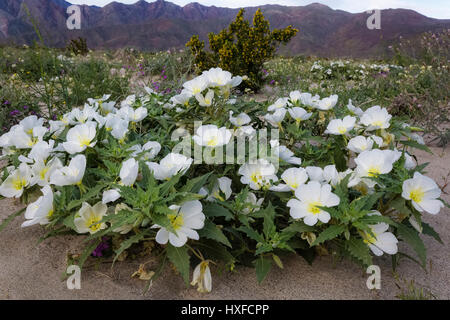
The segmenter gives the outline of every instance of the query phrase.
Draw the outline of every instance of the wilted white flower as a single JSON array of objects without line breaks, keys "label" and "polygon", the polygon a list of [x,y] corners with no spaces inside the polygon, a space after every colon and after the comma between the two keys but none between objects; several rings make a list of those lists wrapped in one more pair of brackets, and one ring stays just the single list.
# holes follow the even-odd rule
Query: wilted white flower
[{"label": "wilted white flower", "polygon": [[198,285],[198,289],[197,290],[202,293],[211,292],[212,288],[212,281],[211,274],[208,261],[203,261],[199,264],[198,264],[194,270],[193,275],[193,279],[191,283],[192,286]]}]

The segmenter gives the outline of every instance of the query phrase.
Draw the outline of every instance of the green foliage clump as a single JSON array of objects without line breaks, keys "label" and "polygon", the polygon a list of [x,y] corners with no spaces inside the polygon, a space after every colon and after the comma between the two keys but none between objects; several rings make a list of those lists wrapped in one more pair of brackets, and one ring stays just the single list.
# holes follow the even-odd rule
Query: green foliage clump
[{"label": "green foliage clump", "polygon": [[230,71],[232,74],[245,75],[249,78],[243,82],[246,87],[256,90],[260,88],[263,82],[262,71],[264,62],[274,57],[277,48],[280,43],[287,44],[295,35],[299,31],[291,26],[281,29],[275,29],[271,32],[269,22],[264,17],[260,9],[257,10],[253,18],[253,26],[251,26],[249,21],[244,19],[244,9],[241,9],[234,20],[227,29],[224,29],[217,34],[211,33],[208,35],[211,52],[204,51],[204,42],[199,40],[198,35],[194,35],[186,45],[191,51],[195,57],[195,62],[197,66],[201,71],[206,70],[212,67],[218,67]]},{"label": "green foliage clump", "polygon": [[89,52],[86,39],[84,38],[79,37],[78,39],[71,39],[66,49],[69,52],[75,55],[75,56],[80,55],[86,56]]}]

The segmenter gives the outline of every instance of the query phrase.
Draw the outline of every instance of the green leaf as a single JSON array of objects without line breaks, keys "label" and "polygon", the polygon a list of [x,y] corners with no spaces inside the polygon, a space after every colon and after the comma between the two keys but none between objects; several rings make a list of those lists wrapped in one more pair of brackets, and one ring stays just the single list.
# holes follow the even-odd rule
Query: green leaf
[{"label": "green leaf", "polygon": [[280,269],[283,269],[284,268],[283,264],[281,260],[277,255],[273,254],[272,253],[272,257],[274,261]]},{"label": "green leaf", "polygon": [[321,232],[314,242],[311,246],[314,246],[322,243],[325,241],[330,240],[335,238],[344,232],[346,228],[344,225],[332,225],[328,227],[328,228]]},{"label": "green leaf", "polygon": [[66,210],[69,211],[81,205],[85,202],[89,202],[89,200],[91,200],[95,198],[100,197],[101,191],[107,186],[104,184],[99,184],[94,187],[89,189],[90,190],[81,197],[81,198],[76,200],[72,200],[67,206]]},{"label": "green leaf", "polygon": [[354,237],[347,241],[346,242],[348,251],[352,256],[360,261],[366,266],[372,265],[372,257],[370,253],[368,245],[364,243],[363,239],[359,239]]},{"label": "green leaf", "polygon": [[439,235],[429,224],[422,222],[422,233],[428,235],[432,237],[437,241],[442,244],[444,244]]},{"label": "green leaf", "polygon": [[414,249],[423,265],[424,267],[426,264],[426,249],[423,242],[418,233],[415,229],[410,228],[402,224],[398,224],[397,229],[399,237],[405,241]]},{"label": "green leaf", "polygon": [[169,243],[166,250],[169,259],[180,273],[183,278],[185,282],[186,286],[189,286],[189,279],[190,261],[189,263],[190,257],[186,246],[180,247],[174,247]]},{"label": "green leaf", "polygon": [[367,225],[373,225],[379,223],[386,223],[393,226],[397,226],[398,224],[388,217],[387,216],[375,215],[369,215],[371,216],[366,216],[358,220],[358,222],[363,223],[364,223]]},{"label": "green leaf", "polygon": [[312,226],[310,226],[306,225],[303,221],[296,221],[290,224],[290,225],[282,230],[282,233],[287,232],[299,233],[308,232],[312,232],[316,229]]},{"label": "green leaf", "polygon": [[272,264],[272,260],[261,255],[258,259],[254,261],[256,272],[257,279],[259,283],[263,283],[262,282],[266,277],[271,268]]},{"label": "green leaf", "polygon": [[224,234],[221,229],[219,229],[217,225],[206,219],[204,227],[200,230],[198,232],[199,236],[218,241],[219,242],[231,248],[231,244],[227,238]]},{"label": "green leaf", "polygon": [[85,248],[83,252],[78,261],[78,266],[80,267],[80,271],[82,269],[85,262],[90,255],[97,247],[100,244],[101,240],[102,239],[96,239],[96,240],[92,242],[92,244]]},{"label": "green leaf", "polygon": [[4,220],[2,222],[0,225],[0,232],[11,222],[18,216],[22,214],[26,209],[27,208],[23,208],[14,213],[10,215]]},{"label": "green leaf", "polygon": [[265,238],[253,229],[247,226],[240,226],[238,229],[238,230],[243,232],[250,238],[256,241],[257,242],[261,242],[261,243],[265,242]]},{"label": "green leaf", "polygon": [[227,209],[220,205],[215,203],[211,203],[211,204],[206,205],[203,210],[203,213],[208,217],[225,217],[225,220],[229,221],[229,220],[233,219],[233,214]]},{"label": "green leaf", "polygon": [[398,212],[409,216],[413,214],[411,210],[406,206],[406,202],[404,198],[400,197],[394,200],[390,203],[391,207],[398,211]]},{"label": "green leaf", "polygon": [[117,259],[123,252],[129,248],[134,244],[139,242],[140,241],[145,237],[145,233],[143,232],[141,232],[130,237],[126,240],[122,242],[120,246],[115,252],[116,254],[114,258],[113,263],[114,264]]},{"label": "green leaf", "polygon": [[201,239],[200,241],[195,242],[195,246],[196,248],[200,248],[200,250],[205,257],[207,257],[223,261],[227,264],[227,263],[231,263],[235,260],[233,256],[229,253],[226,247],[215,241],[205,239]]},{"label": "green leaf", "polygon": [[420,144],[417,142],[413,140],[401,140],[403,141],[398,141],[403,145],[422,150],[427,152],[431,154],[433,154],[431,150],[425,145]]},{"label": "green leaf", "polygon": [[196,178],[188,180],[188,181],[185,186],[180,190],[186,192],[196,193],[205,185],[212,172],[210,172],[206,174]]}]

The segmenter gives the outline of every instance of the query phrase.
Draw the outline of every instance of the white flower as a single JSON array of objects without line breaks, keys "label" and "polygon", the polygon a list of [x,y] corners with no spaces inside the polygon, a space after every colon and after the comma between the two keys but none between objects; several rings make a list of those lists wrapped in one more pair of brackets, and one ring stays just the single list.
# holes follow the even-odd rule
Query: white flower
[{"label": "white flower", "polygon": [[246,206],[242,211],[242,213],[246,214],[254,212],[259,210],[264,200],[264,198],[260,198],[259,200],[253,192],[248,192],[247,197],[245,201]]},{"label": "white flower", "polygon": [[[389,150],[383,150],[376,149],[369,151],[365,151],[359,154],[355,161],[357,165],[355,172],[356,172],[358,176],[362,178],[367,177],[375,177],[381,174],[386,174],[390,172],[393,168],[393,164],[398,158],[395,153]],[[364,181],[369,187],[373,187],[376,183],[376,182],[370,179],[364,179]]]},{"label": "white flower", "polygon": [[102,203],[105,204],[112,202],[114,202],[120,198],[121,196],[118,190],[114,189],[112,189],[110,190],[104,191],[102,197]]},{"label": "white flower", "polygon": [[272,140],[271,139],[270,144],[272,148],[272,154],[277,155],[279,158],[288,163],[296,165],[300,165],[302,161],[301,162],[301,158],[295,157],[293,152],[287,148],[288,147],[281,145],[280,147],[279,142],[279,140]]},{"label": "white flower", "polygon": [[201,93],[199,93],[195,94],[195,97],[198,102],[200,106],[207,107],[212,105],[214,96],[214,91],[212,90],[208,90],[208,91],[204,97]]},{"label": "white flower", "polygon": [[107,206],[101,202],[99,202],[92,207],[88,203],[84,202],[80,210],[75,216],[74,220],[74,224],[78,233],[84,233],[89,232],[91,235],[107,227],[106,223],[100,223],[100,222],[106,214],[107,210]]},{"label": "white flower", "polygon": [[338,95],[332,95],[329,97],[327,97],[320,100],[315,103],[315,105],[317,108],[317,109],[325,111],[327,110],[331,110],[337,103],[338,99]]},{"label": "white flower", "polygon": [[301,92],[297,90],[293,91],[291,91],[289,95],[289,99],[292,104],[297,105],[301,102]]},{"label": "white flower", "polygon": [[131,107],[136,101],[136,95],[131,95],[129,96],[125,99],[125,100],[121,102],[121,108],[126,107]]},{"label": "white flower", "polygon": [[125,186],[132,186],[136,180],[138,173],[139,167],[139,163],[133,158],[124,161],[123,163],[120,172],[121,184]]},{"label": "white flower", "polygon": [[[207,196],[209,196],[205,199],[208,201],[213,201],[216,199],[223,201],[228,200],[232,193],[232,191],[231,187],[232,181],[230,178],[226,177],[222,177],[217,179],[217,182],[212,189],[210,193],[208,193],[208,190],[204,187],[200,188],[199,194]],[[220,194],[223,193],[224,197]]]},{"label": "white flower", "polygon": [[11,198],[13,197],[18,198],[22,196],[24,189],[30,185],[31,179],[31,171],[29,166],[25,163],[21,163],[19,168],[13,170],[0,186],[0,195],[7,198]]},{"label": "white flower", "polygon": [[280,109],[285,108],[288,102],[288,98],[284,97],[285,98],[278,98],[273,104],[268,107],[268,111],[271,112]]},{"label": "white flower", "polygon": [[146,108],[144,107],[140,107],[136,109],[133,108],[129,106],[125,106],[118,110],[117,115],[123,119],[129,121],[134,122],[136,123],[141,121],[147,116],[148,112]]},{"label": "white flower", "polygon": [[42,126],[35,127],[29,130],[28,130],[20,125],[18,125],[11,128],[10,132],[10,141],[12,145],[19,149],[28,149],[33,147],[37,143],[43,140],[43,136],[48,132],[48,129]]},{"label": "white flower", "polygon": [[300,99],[302,104],[309,107],[315,108],[317,103],[320,99],[321,98],[317,95],[313,96],[309,93],[301,93]]},{"label": "white flower", "polygon": [[214,125],[203,125],[197,129],[196,134],[193,139],[197,144],[201,146],[216,147],[220,147],[227,144],[231,140],[232,132],[224,127],[220,128]]},{"label": "white flower", "polygon": [[334,119],[330,121],[325,132],[330,134],[337,135],[344,135],[346,134],[354,128],[356,122],[356,118],[351,116],[347,116],[342,119]]},{"label": "white flower", "polygon": [[28,221],[23,222],[21,226],[24,227],[31,226],[39,223],[39,224],[43,225],[48,224],[51,217],[53,213],[53,193],[51,188],[47,185],[41,190],[44,196],[39,197],[36,201],[28,205],[25,213],[25,217]]},{"label": "white flower", "polygon": [[300,107],[296,107],[288,109],[288,111],[292,118],[298,123],[299,123],[302,121],[309,119],[312,115],[312,113],[309,113],[304,109]]},{"label": "white flower", "polygon": [[208,261],[203,261],[199,264],[198,264],[194,270],[193,275],[193,279],[191,283],[192,286],[198,285],[198,289],[197,290],[202,293],[211,292],[212,288],[212,279]]},{"label": "white flower", "polygon": [[37,159],[31,167],[32,174],[31,185],[37,184],[42,187],[46,186],[46,185],[50,184],[50,178],[52,174],[63,167],[60,159],[56,157],[47,162],[41,159]]},{"label": "white flower", "polygon": [[317,207],[330,207],[337,206],[340,201],[339,197],[331,192],[331,186],[327,184],[323,185],[316,181],[312,181],[307,184],[304,184],[298,187],[295,192],[296,199],[292,199],[288,201],[287,206],[290,207],[290,214],[292,218],[297,219],[303,218],[304,223],[310,226],[314,225],[319,221],[327,224],[331,218],[329,213]]},{"label": "white flower", "polygon": [[308,176],[304,168],[290,168],[285,170],[281,176],[281,178],[286,184],[280,184],[277,186],[271,186],[270,190],[279,192],[294,191],[300,186],[304,184],[308,180]]},{"label": "white flower", "polygon": [[192,96],[193,95],[189,92],[185,90],[183,90],[180,94],[173,96],[170,100],[176,105],[180,105],[187,106],[189,105],[189,101]]},{"label": "white flower", "polygon": [[[381,256],[384,252],[388,254],[393,255],[397,253],[398,249],[397,245],[398,241],[395,236],[391,232],[387,232],[389,225],[385,223],[380,223],[369,226],[373,235],[367,232],[361,232],[364,242],[368,245],[372,252],[377,256]],[[381,215],[378,211],[373,211],[367,215]]]},{"label": "white flower", "polygon": [[251,118],[245,113],[240,113],[237,117],[233,117],[233,111],[230,111],[230,114],[229,119],[232,124],[237,127],[240,127],[245,125],[251,122]]},{"label": "white flower", "polygon": [[94,147],[95,145],[94,139],[96,135],[96,124],[93,122],[87,122],[87,123],[75,126],[68,131],[66,138],[67,142],[64,142],[63,145],[64,149],[70,154],[73,154],[82,152],[88,147]]},{"label": "white flower", "polygon": [[370,131],[380,129],[384,129],[389,128],[390,124],[390,120],[392,117],[385,108],[381,108],[380,106],[373,106],[365,111],[361,117],[360,122],[367,127],[366,130]]},{"label": "white flower", "polygon": [[51,174],[50,179],[50,184],[58,186],[63,186],[70,185],[81,184],[85,172],[86,166],[86,157],[83,155],[77,155],[70,161],[69,165],[60,169],[56,170]]},{"label": "white flower", "polygon": [[192,159],[180,154],[174,153],[169,153],[166,157],[161,160],[159,164],[154,162],[146,162],[149,168],[153,173],[155,178],[158,180],[168,180],[172,177],[180,172],[186,172],[192,163],[193,161]]},{"label": "white flower", "polygon": [[40,141],[35,144],[28,155],[28,158],[35,160],[35,161],[39,159],[44,160],[46,160],[49,156],[53,149],[55,141],[54,140],[50,140],[49,142],[44,141]]},{"label": "white flower", "polygon": [[407,200],[411,200],[413,206],[420,212],[426,211],[431,214],[437,214],[444,205],[442,201],[438,200],[441,194],[441,190],[434,181],[430,178],[419,173],[420,172],[415,172],[412,179],[408,179],[403,182],[402,191],[402,197]]},{"label": "white flower", "polygon": [[168,215],[168,218],[173,229],[175,230],[176,234],[170,231],[165,228],[155,224],[151,228],[160,228],[156,236],[156,241],[160,244],[165,244],[168,242],[175,247],[182,247],[187,241],[189,239],[199,240],[199,236],[196,230],[203,229],[205,217],[202,211],[202,206],[201,201],[195,200],[193,201],[185,202],[182,206],[172,205],[168,208],[174,212]]},{"label": "white flower", "polygon": [[347,149],[356,153],[359,153],[372,150],[373,144],[374,144],[374,140],[372,138],[368,137],[367,138],[363,136],[357,136],[349,140],[347,147]]},{"label": "white flower", "polygon": [[256,163],[247,163],[243,165],[239,168],[238,174],[242,176],[240,181],[244,184],[248,184],[252,190],[258,190],[262,188],[269,188],[271,184],[271,181],[274,182],[278,181],[278,178],[275,174],[276,170],[274,166],[269,162],[265,159],[258,159]]},{"label": "white flower", "polygon": [[231,82],[232,78],[232,74],[230,72],[222,70],[221,68],[212,68],[208,70],[203,72],[202,75],[203,76],[208,80],[208,85],[211,87],[222,87],[227,85]]},{"label": "white flower", "polygon": [[184,83],[183,86],[185,88],[186,92],[188,92],[193,96],[199,93],[200,93],[208,87],[209,82],[206,76],[201,75],[191,80]]},{"label": "white flower", "polygon": [[142,150],[143,154],[141,155],[141,159],[146,160],[150,160],[157,156],[161,149],[161,144],[155,141],[148,141],[142,146]]},{"label": "white flower", "polygon": [[267,114],[263,117],[273,126],[276,127],[281,126],[281,122],[282,122],[284,118],[286,113],[286,109],[284,108],[279,108],[281,109],[276,109],[276,111],[272,114]]},{"label": "white flower", "polygon": [[35,115],[30,115],[32,116],[29,116],[20,121],[19,124],[28,135],[32,135],[33,131],[34,128],[43,126],[44,120],[43,118],[39,118]]},{"label": "white flower", "polygon": [[310,180],[320,182],[320,183],[325,182],[325,180],[323,174],[323,169],[319,167],[315,166],[309,166],[305,168]]},{"label": "white flower", "polygon": [[351,114],[355,115],[360,117],[364,113],[362,109],[358,107],[353,106],[352,101],[350,98],[347,107]]},{"label": "white flower", "polygon": [[336,186],[340,181],[340,176],[337,170],[335,165],[329,165],[323,168],[323,178],[326,182],[331,184],[332,186]]}]

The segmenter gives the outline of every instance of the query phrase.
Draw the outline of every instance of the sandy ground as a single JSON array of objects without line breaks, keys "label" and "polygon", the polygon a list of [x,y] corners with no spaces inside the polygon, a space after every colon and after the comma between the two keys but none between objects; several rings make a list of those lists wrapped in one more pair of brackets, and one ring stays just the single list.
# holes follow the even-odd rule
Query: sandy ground
[{"label": "sandy ground", "polygon": [[[361,268],[346,261],[333,265],[330,257],[320,257],[310,266],[300,257],[284,258],[284,270],[273,268],[263,284],[258,285],[253,269],[238,267],[237,272],[218,274],[213,272],[213,292],[205,295],[199,293],[193,288],[186,288],[181,279],[170,267],[165,270],[163,276],[156,281],[148,293],[143,295],[144,281],[129,277],[137,270],[141,261],[127,261],[117,263],[112,271],[109,264],[103,264],[97,268],[91,267],[83,270],[80,290],[68,290],[65,281],[60,280],[66,266],[66,254],[80,252],[81,238],[74,236],[62,236],[36,245],[37,241],[44,232],[40,226],[21,229],[22,217],[18,218],[0,233],[0,299],[395,299],[400,292],[398,285],[403,288],[407,287],[406,281],[415,280],[415,287],[429,289],[438,299],[450,299],[450,210],[445,208],[436,216],[425,214],[424,221],[432,225],[441,236],[444,246],[427,236],[423,236],[428,251],[429,267],[428,274],[416,264],[408,260],[402,260],[397,272],[401,279],[396,279],[393,274],[389,257],[382,257],[374,260],[381,268],[381,290],[370,290],[366,287],[367,275]],[[431,162],[427,174],[443,185],[443,178],[450,172],[450,148],[445,149],[433,148],[434,156],[423,152],[416,152],[421,162]],[[12,200],[2,200],[0,204],[0,221],[19,207]],[[450,196],[444,193],[443,198],[450,203]],[[405,252],[412,253],[409,249],[402,246]],[[450,186],[445,191],[450,193]]]}]

